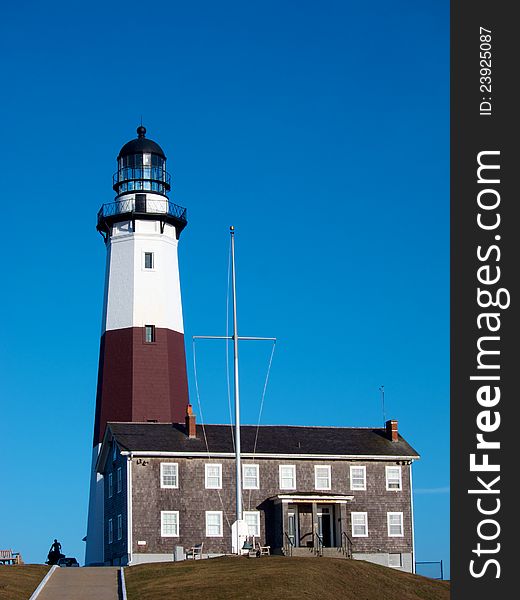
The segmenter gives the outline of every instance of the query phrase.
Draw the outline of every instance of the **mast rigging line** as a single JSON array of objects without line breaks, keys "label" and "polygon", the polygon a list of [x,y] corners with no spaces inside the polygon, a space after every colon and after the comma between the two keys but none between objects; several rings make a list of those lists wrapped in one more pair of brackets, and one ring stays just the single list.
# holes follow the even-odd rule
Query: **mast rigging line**
[{"label": "mast rigging line", "polygon": [[[198,383],[198,379],[196,363],[196,359],[195,340],[192,341],[193,349],[193,363],[194,369],[195,387],[198,406],[205,443],[208,456],[208,460],[211,460],[211,455],[207,438],[201,403]],[[229,529],[231,529],[231,524],[220,493],[220,489],[216,489],[218,495],[222,509],[224,515]]]},{"label": "mast rigging line", "polygon": [[[238,340],[249,340],[272,341],[273,343],[263,386],[255,434],[252,460],[254,461],[256,452],[259,431],[268,384],[275,350],[276,346],[277,338],[255,337],[243,337],[239,336]],[[195,384],[197,400],[201,419],[203,419],[201,403],[200,398],[196,365],[196,360],[195,341],[198,339],[219,339],[228,341],[234,339],[230,336],[192,336]],[[202,423],[208,457],[210,457],[210,452],[206,436],[204,424]],[[251,490],[249,490],[248,506],[250,509],[251,497]],[[232,433],[233,449],[235,451],[234,437]],[[233,432],[233,423],[231,418],[230,427]],[[226,344],[226,351],[228,348],[228,344]],[[243,509],[245,507],[243,502]],[[227,379],[229,380],[229,375]]]},{"label": "mast rigging line", "polygon": [[[273,344],[269,361],[261,399],[258,418],[255,435],[255,438],[253,450],[253,456],[252,460],[254,461],[256,452],[259,430],[263,409],[266,392],[270,374],[272,363],[276,345],[276,339]],[[252,490],[249,490],[248,505],[248,511],[251,507],[251,498]]]}]

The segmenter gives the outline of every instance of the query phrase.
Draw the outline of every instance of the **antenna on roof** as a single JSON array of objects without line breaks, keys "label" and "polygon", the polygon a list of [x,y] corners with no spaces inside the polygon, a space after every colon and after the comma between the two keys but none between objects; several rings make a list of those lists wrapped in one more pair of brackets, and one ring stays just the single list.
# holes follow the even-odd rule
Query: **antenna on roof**
[{"label": "antenna on roof", "polygon": [[381,391],[382,403],[383,423],[383,427],[384,427],[386,423],[385,404],[385,398],[384,385],[380,386],[379,389],[380,393]]}]

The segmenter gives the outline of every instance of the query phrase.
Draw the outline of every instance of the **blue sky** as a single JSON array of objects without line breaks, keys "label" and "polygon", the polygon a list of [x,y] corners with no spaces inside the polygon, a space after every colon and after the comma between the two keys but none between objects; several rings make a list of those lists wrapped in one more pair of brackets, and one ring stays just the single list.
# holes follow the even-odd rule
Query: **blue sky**
[{"label": "blue sky", "polygon": [[[150,136],[163,146],[174,181],[173,201],[188,208],[189,224],[181,236],[180,261],[191,395],[195,399],[190,336],[224,333],[229,224],[236,226],[239,323],[241,334],[278,337],[262,422],[376,427],[382,423],[379,387],[385,385],[387,417],[398,418],[400,431],[423,456],[414,469],[417,560],[449,560],[449,6],[445,1],[347,2],[154,2],[68,3],[51,1],[6,4],[0,26],[4,89],[1,99],[4,216],[2,299],[5,332],[0,350],[1,401],[0,438],[13,457],[3,462],[2,495],[7,494],[12,508],[0,515],[0,547],[14,547],[30,562],[43,562],[53,537],[58,537],[68,555],[83,557],[104,272],[105,248],[94,226],[100,204],[112,201],[111,178],[120,146],[133,137],[141,116]],[[206,421],[228,422],[224,348],[220,342],[199,342],[197,348],[199,386]],[[241,357],[243,421],[255,424],[270,350],[266,344],[243,343]]]}]

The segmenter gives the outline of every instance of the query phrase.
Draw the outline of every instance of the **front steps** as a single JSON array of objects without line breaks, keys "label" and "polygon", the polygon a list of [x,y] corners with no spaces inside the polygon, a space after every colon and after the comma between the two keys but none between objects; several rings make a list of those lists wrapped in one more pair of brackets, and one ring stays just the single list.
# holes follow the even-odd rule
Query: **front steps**
[{"label": "front steps", "polygon": [[310,548],[304,547],[293,547],[291,552],[285,554],[286,556],[301,557],[317,557],[322,556],[332,558],[347,558],[343,551],[341,547],[335,548],[337,547],[324,547],[320,554],[315,553],[315,549],[311,547]]}]

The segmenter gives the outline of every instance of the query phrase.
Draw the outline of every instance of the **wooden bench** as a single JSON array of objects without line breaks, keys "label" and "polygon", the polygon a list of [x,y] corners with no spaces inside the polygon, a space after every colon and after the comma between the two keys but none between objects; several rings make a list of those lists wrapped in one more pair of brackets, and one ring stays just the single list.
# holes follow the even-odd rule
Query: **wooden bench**
[{"label": "wooden bench", "polygon": [[20,554],[9,549],[10,550],[0,550],[0,564],[5,565],[15,565],[22,564],[22,560]]},{"label": "wooden bench", "polygon": [[195,560],[197,558],[202,559],[203,542],[199,544],[197,544],[190,548],[186,551],[186,559],[187,559],[191,558]]},{"label": "wooden bench", "polygon": [[258,551],[260,556],[269,556],[270,554],[270,546],[266,545],[262,545],[258,542],[257,541]]}]

